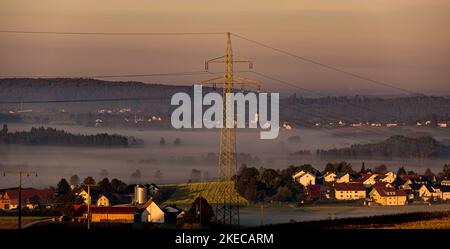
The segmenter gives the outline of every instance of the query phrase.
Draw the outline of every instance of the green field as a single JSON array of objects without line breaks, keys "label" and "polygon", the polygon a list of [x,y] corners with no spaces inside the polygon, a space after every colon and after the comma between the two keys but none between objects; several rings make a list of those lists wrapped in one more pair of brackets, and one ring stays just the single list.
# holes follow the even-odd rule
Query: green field
[{"label": "green field", "polygon": [[204,182],[200,183],[174,184],[162,185],[160,186],[162,191],[168,193],[164,198],[163,205],[168,204],[173,204],[181,206],[190,206],[196,198],[201,196],[207,200],[211,204],[216,204],[223,201],[223,196],[220,194],[225,192],[223,191],[231,192],[237,196],[236,200],[232,203],[242,205],[248,205],[249,203],[246,199],[239,195],[234,188],[234,184],[231,182]]}]

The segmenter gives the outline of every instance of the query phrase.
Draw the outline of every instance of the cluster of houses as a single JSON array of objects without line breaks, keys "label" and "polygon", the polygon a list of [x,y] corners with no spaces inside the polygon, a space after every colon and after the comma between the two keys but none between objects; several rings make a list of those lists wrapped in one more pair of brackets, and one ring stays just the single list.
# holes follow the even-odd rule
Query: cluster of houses
[{"label": "cluster of houses", "polygon": [[[54,198],[54,191],[50,189],[40,189],[28,188],[24,188],[20,190],[21,196],[22,207],[30,209],[45,208],[49,208],[53,202]],[[19,204],[19,188],[9,188],[0,190],[0,210],[10,210],[17,209]]]},{"label": "cluster of houses", "polygon": [[[388,128],[394,128],[399,126],[412,125],[412,123],[404,123],[393,121],[385,123],[379,122],[353,122],[341,120],[330,122],[320,122],[319,119],[317,123],[313,120],[308,121],[317,127],[323,126],[334,127],[351,127],[355,128],[364,127],[382,127],[384,126]],[[419,120],[414,124],[417,126],[435,127],[442,128],[446,128],[450,126],[450,120],[443,120],[436,122],[431,121],[433,120]]]},{"label": "cluster of houses", "polygon": [[340,201],[361,201],[368,205],[380,205],[384,206],[403,205],[415,202],[444,202],[450,200],[450,180],[444,180],[438,181],[435,177],[412,175],[403,175],[398,177],[394,172],[380,173],[365,172],[356,174],[345,173],[337,174],[333,172],[327,172],[323,174],[317,171],[310,172],[306,170],[301,170],[296,172],[292,176],[293,180],[304,187],[307,199],[310,200],[325,200],[332,199]]},{"label": "cluster of houses", "polygon": [[153,201],[152,196],[158,192],[159,187],[154,184],[147,186],[137,184],[134,188],[134,193],[119,200],[117,197],[111,196],[95,189],[88,191],[86,187],[82,187],[74,189],[75,193],[83,198],[84,204],[72,205],[72,213],[77,221],[86,220],[89,216],[91,222],[110,222],[133,223],[139,222],[150,223],[174,223],[179,219],[183,218],[185,211],[173,205],[167,205],[161,208]]},{"label": "cluster of houses", "polygon": [[[134,189],[134,193],[118,197],[114,195],[113,196],[94,188],[89,189],[85,186],[75,187],[71,190],[77,195],[83,198],[83,204],[75,204],[71,206],[69,211],[73,217],[73,221],[81,221],[86,220],[89,216],[91,222],[109,222],[132,223],[140,222],[163,223],[174,223],[185,215],[185,211],[173,205],[167,205],[161,208],[153,201],[152,197],[160,188],[154,184],[146,186],[140,185],[135,185]],[[42,189],[27,188],[21,189],[22,207],[31,210],[39,208],[44,208],[51,209],[55,201],[55,192],[51,189]],[[17,209],[19,202],[19,188],[12,188],[0,190],[0,210],[9,211]]]}]

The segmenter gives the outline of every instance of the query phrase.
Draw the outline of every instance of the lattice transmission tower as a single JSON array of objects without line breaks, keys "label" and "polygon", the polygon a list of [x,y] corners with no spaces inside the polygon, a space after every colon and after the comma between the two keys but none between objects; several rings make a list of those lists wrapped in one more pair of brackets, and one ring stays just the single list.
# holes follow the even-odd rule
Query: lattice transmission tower
[{"label": "lattice transmission tower", "polygon": [[247,85],[255,87],[259,90],[261,85],[257,81],[234,75],[232,66],[236,63],[246,63],[251,70],[253,66],[253,62],[248,60],[235,59],[233,55],[231,40],[231,34],[227,32],[227,38],[225,55],[209,60],[205,62],[205,70],[208,70],[211,63],[224,63],[224,72],[223,76],[206,80],[200,82],[200,84],[212,84],[215,86],[219,84],[223,85],[222,98],[222,123],[223,127],[220,132],[220,140],[219,155],[217,167],[217,177],[222,183],[219,199],[216,209],[216,217],[219,223],[234,227],[239,226],[239,196],[236,190],[236,176],[237,171],[236,150],[236,142],[235,115],[227,115],[228,111],[234,110],[234,100],[227,98],[227,94],[235,92],[235,85],[239,85],[241,90]]}]

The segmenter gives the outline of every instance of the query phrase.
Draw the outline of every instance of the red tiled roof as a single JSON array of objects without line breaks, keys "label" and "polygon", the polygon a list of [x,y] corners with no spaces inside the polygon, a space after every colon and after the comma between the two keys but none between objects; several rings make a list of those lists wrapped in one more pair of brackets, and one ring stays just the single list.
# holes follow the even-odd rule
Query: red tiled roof
[{"label": "red tiled roof", "polygon": [[366,174],[361,174],[360,178],[356,180],[355,181],[355,182],[359,182],[363,183],[371,177],[375,175],[376,175],[378,174],[370,173],[364,173]]},{"label": "red tiled roof", "polygon": [[[25,202],[29,203],[30,201],[29,199],[33,197],[37,197],[39,202],[44,202],[53,198],[54,194],[54,192],[50,189],[44,189],[40,190],[38,189],[29,188],[25,189],[21,189],[21,195],[23,202]],[[11,190],[6,190],[5,193],[7,193],[11,201],[11,204],[15,204],[14,205],[18,203],[19,194],[19,190],[17,189],[9,189]]]},{"label": "red tiled roof", "polygon": [[122,214],[135,214],[136,212],[136,208],[134,207],[129,206],[127,207],[119,206],[121,207],[111,206],[100,207],[98,206],[92,206],[90,207],[90,211],[91,213],[95,213]]},{"label": "red tiled roof", "polygon": [[341,191],[365,191],[365,186],[361,183],[336,183],[334,186],[336,190]]},{"label": "red tiled roof", "polygon": [[152,202],[152,198],[148,198],[150,199],[144,204],[143,208],[146,209],[149,205],[150,207],[150,205],[153,201]]},{"label": "red tiled roof", "polygon": [[379,187],[383,188],[388,186],[386,185],[391,185],[391,184],[387,182],[378,181],[372,186],[375,187]]},{"label": "red tiled roof", "polygon": [[71,208],[75,217],[76,216],[78,217],[83,215],[83,213],[85,213],[87,209],[87,206],[83,204],[73,204]]}]

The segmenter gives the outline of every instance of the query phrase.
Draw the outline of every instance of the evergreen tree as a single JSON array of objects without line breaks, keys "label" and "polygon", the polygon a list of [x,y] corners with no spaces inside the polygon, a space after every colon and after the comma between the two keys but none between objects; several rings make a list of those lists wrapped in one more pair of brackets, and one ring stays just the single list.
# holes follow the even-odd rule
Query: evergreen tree
[{"label": "evergreen tree", "polygon": [[70,192],[71,192],[71,188],[69,184],[65,178],[62,178],[57,185],[57,187],[56,191],[57,195],[65,195]]}]

